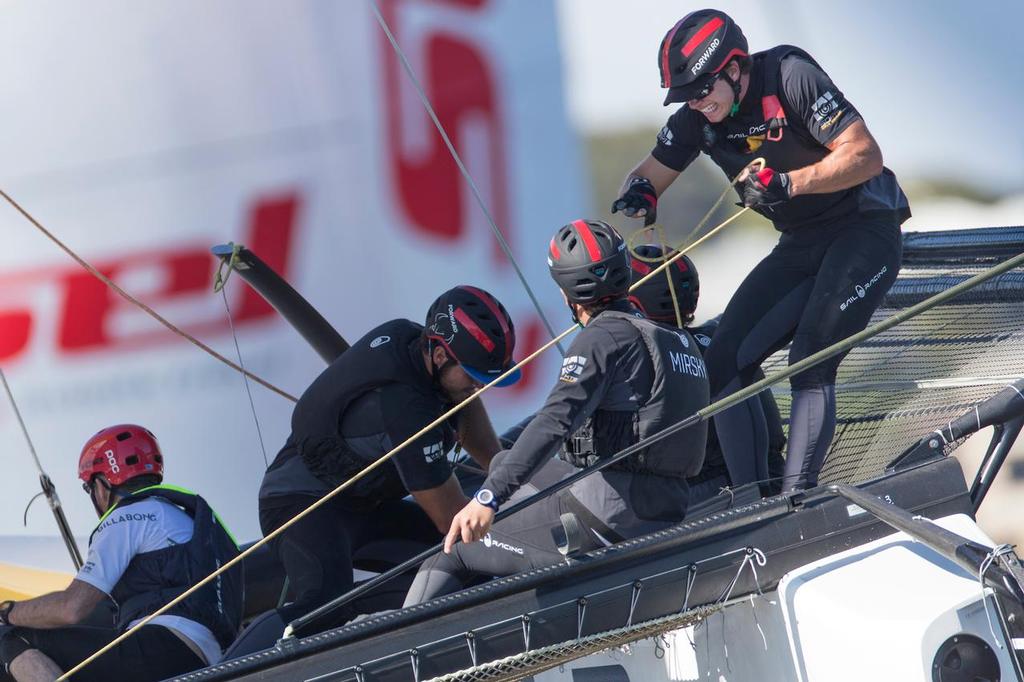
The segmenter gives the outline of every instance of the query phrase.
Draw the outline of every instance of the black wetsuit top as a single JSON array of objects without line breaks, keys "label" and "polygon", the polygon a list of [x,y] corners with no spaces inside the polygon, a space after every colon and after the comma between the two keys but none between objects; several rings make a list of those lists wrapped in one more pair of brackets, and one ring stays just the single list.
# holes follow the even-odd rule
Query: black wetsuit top
[{"label": "black wetsuit top", "polygon": [[[334,449],[344,447],[360,468],[375,460],[437,418],[448,408],[445,397],[437,390],[424,365],[419,344],[421,326],[406,320],[392,320],[373,329],[336,360],[307,388],[294,408],[291,434],[265,475],[260,492],[260,499],[297,494],[320,496],[332,488],[333,479],[326,481],[311,471],[310,458],[330,457]],[[341,495],[376,500],[403,498],[410,492],[434,488],[444,483],[451,475],[451,467],[445,456],[455,442],[451,425],[443,424],[427,432],[395,455],[369,483]]]},{"label": "black wetsuit top", "polygon": [[[798,48],[784,45],[753,55],[748,89],[740,103],[738,113],[712,125],[703,115],[684,104],[671,116],[659,135],[651,156],[668,167],[681,172],[703,151],[732,179],[755,158],[763,157],[770,168],[784,172],[814,164],[830,152],[826,146],[862,117],[810,55]],[[857,186],[836,192],[798,196],[778,206],[760,210],[782,232],[798,231],[832,223],[838,219],[858,213],[900,223],[910,215],[908,203],[892,172],[886,169],[881,174]]]}]

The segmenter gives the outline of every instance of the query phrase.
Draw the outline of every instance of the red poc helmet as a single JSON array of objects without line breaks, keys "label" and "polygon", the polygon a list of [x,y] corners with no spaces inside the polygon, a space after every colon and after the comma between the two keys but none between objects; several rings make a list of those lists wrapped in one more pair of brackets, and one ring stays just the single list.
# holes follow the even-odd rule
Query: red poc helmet
[{"label": "red poc helmet", "polygon": [[122,424],[109,427],[98,432],[87,441],[80,456],[78,470],[79,479],[89,484],[96,475],[102,474],[111,485],[118,486],[133,478],[144,475],[163,476],[163,458],[156,438],[148,429],[134,424]]}]

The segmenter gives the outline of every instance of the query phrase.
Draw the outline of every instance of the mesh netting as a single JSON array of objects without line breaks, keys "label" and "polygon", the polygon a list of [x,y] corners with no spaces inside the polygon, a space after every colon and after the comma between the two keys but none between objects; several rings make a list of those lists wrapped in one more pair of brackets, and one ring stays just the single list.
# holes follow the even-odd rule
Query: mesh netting
[{"label": "mesh netting", "polygon": [[[944,425],[1002,389],[1008,382],[1024,376],[1024,271],[1013,270],[889,330],[852,349],[840,366],[837,381],[837,428],[832,449],[821,476],[822,482],[858,482],[881,474],[888,463],[930,431]],[[872,319],[872,325],[983,270],[1002,258],[971,258],[971,230],[956,234],[959,255],[932,258],[912,250],[908,252],[898,281]],[[767,375],[786,367],[787,349],[774,354],[763,366]],[[790,396],[787,384],[775,388],[775,395],[784,416],[789,412]],[[960,441],[946,445],[947,454],[960,445]],[[943,235],[914,235],[939,241]]]},{"label": "mesh netting", "polygon": [[515,682],[585,656],[622,646],[649,637],[656,637],[670,631],[696,624],[724,607],[724,603],[699,607],[679,614],[663,617],[537,649],[476,666],[468,669],[433,678],[427,682]]}]

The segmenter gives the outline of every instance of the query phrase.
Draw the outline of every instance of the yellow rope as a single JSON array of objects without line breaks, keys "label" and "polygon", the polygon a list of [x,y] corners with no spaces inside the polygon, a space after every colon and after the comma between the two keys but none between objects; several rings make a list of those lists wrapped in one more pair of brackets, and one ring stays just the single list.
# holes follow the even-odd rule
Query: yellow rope
[{"label": "yellow rope", "polygon": [[0,196],[12,206],[49,239],[87,271],[106,285],[127,301],[141,309],[166,328],[189,341],[224,364],[250,378],[266,388],[293,402],[298,402],[295,397],[258,376],[246,370],[164,318],[154,310],[131,295],[67,246],[39,222],[25,209],[0,188]]},{"label": "yellow rope", "polygon": [[[146,625],[158,616],[162,615],[218,576],[236,565],[257,550],[361,479],[391,459],[394,455],[449,418],[497,384],[575,331],[578,325],[572,325],[476,392],[456,405],[356,474],[305,509],[164,606],[148,616],[58,678],[58,682],[65,680],[125,640],[140,628]],[[705,235],[680,251],[646,276],[631,285],[629,292],[633,291],[644,282],[662,271],[677,259],[714,235],[749,209],[744,208],[711,230]]]}]

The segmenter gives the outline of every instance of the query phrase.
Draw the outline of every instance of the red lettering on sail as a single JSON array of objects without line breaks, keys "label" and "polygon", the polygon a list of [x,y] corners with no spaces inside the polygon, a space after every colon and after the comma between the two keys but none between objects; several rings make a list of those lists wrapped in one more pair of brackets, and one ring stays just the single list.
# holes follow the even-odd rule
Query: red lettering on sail
[{"label": "red lettering on sail", "polygon": [[[37,327],[36,320],[44,314],[42,290],[56,289],[60,303],[56,318],[56,350],[61,353],[76,353],[140,347],[170,342],[177,337],[152,321],[140,319],[143,314],[95,277],[74,265],[0,275],[0,288],[17,292],[19,300],[39,300],[38,309],[20,306],[4,309],[0,303],[0,362],[9,362],[24,354],[34,343],[46,343],[41,339],[33,339]],[[203,299],[212,295],[212,280],[216,262],[208,251],[209,243],[122,254],[118,258],[94,262],[98,270],[118,283],[128,277],[154,283],[150,289],[129,292],[158,311],[163,307],[177,306],[188,313],[202,307]],[[280,274],[286,277],[299,206],[298,195],[289,193],[257,200],[248,214],[242,241]],[[232,309],[235,325],[243,325],[275,316],[273,309],[249,287],[235,287]],[[228,332],[229,324],[222,309],[212,314],[207,310],[180,326],[191,334]],[[135,316],[135,323],[125,330],[118,325],[127,316]]]},{"label": "red lettering on sail", "polygon": [[[485,51],[477,44],[443,26],[417,26],[415,32],[403,26],[401,6],[411,4],[410,0],[385,0],[380,7],[398,42],[407,55],[439,119],[472,174],[484,200],[507,241],[511,243],[504,130],[493,69]],[[466,182],[420,101],[385,33],[376,30],[384,72],[385,118],[387,129],[384,135],[391,178],[408,225],[420,234],[436,240],[453,241],[465,239],[470,229],[487,228]],[[449,0],[434,3],[476,13],[487,4],[487,0]],[[467,136],[470,129],[483,131],[482,149],[471,148],[476,136]],[[496,262],[507,262],[496,240],[492,240]],[[415,115],[418,125],[409,126],[410,117]],[[485,164],[472,164],[483,157]]]}]

